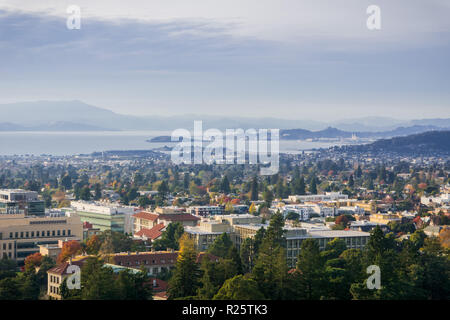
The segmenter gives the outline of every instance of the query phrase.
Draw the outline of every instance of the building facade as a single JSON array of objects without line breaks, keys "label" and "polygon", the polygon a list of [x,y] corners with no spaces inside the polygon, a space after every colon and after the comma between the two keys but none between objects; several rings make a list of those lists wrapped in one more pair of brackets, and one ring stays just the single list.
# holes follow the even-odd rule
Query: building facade
[{"label": "building facade", "polygon": [[45,208],[44,201],[38,199],[38,193],[34,191],[30,191],[19,189],[4,189],[0,191],[0,214],[13,214],[13,215],[22,213],[26,215],[37,216],[45,216]]},{"label": "building facade", "polygon": [[82,224],[80,219],[75,213],[69,213],[64,216],[53,217],[39,216],[28,216],[23,213],[21,214],[0,214],[0,257],[6,257],[16,260],[20,265],[27,256],[40,251],[39,245],[53,245],[58,244],[58,240],[82,240],[83,234]]}]

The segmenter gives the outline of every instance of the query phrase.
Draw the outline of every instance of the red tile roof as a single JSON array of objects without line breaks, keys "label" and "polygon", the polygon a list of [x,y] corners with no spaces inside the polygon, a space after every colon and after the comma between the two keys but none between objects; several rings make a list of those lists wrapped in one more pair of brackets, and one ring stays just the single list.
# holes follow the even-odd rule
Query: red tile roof
[{"label": "red tile roof", "polygon": [[205,256],[209,258],[211,262],[218,262],[220,258],[216,256],[209,253],[203,252],[199,252],[201,253],[198,253],[196,261],[197,263],[201,263],[203,259]]},{"label": "red tile roof", "polygon": [[178,254],[178,252],[158,251],[154,252],[147,252],[135,254],[115,254],[113,257],[115,264],[123,266],[130,266],[151,265],[175,265]]},{"label": "red tile roof", "polygon": [[[121,266],[127,266],[134,267],[142,265],[160,265],[175,266],[179,251],[172,252],[166,251],[156,251],[154,252],[150,252],[132,253],[128,254],[124,253],[116,254],[113,255],[114,263]],[[206,255],[212,262],[218,262],[220,258],[214,255],[204,252],[200,252],[197,256],[196,262],[200,264],[202,260]]]},{"label": "red tile roof", "polygon": [[165,291],[161,292],[158,292],[153,295],[155,301],[156,300],[166,300],[168,299],[167,292]]},{"label": "red tile roof", "polygon": [[[64,262],[52,268],[47,271],[49,273],[61,275],[68,275],[67,270],[70,265],[70,263],[68,262]],[[81,268],[85,261],[88,257],[87,257],[85,258],[84,258],[74,261],[71,262],[72,265],[76,265]]]},{"label": "red tile roof", "polygon": [[149,213],[150,212],[141,211],[141,212],[134,214],[133,217],[138,218],[154,221],[158,218],[158,216],[157,214]]},{"label": "red tile roof", "polygon": [[135,236],[139,236],[140,237],[144,236],[149,239],[154,240],[161,236],[162,235],[162,231],[165,227],[165,225],[161,223],[157,225],[150,229],[148,229],[144,228],[134,234]]},{"label": "red tile roof", "polygon": [[[148,284],[152,286],[153,292],[164,292],[166,291],[168,287],[168,283],[167,282],[157,278],[150,278]],[[154,282],[156,281],[156,286],[154,286]]]}]

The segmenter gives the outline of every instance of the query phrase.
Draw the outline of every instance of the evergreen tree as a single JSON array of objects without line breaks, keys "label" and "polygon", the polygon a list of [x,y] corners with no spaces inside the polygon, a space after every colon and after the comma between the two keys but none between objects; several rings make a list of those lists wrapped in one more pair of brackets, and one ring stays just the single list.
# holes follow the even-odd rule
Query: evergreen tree
[{"label": "evergreen tree", "polygon": [[300,298],[311,300],[316,300],[320,298],[322,294],[322,289],[324,277],[324,268],[321,257],[318,242],[313,239],[307,239],[302,242],[297,264],[297,269],[299,270],[300,274],[298,285],[301,289],[302,295]]},{"label": "evergreen tree", "polygon": [[281,214],[276,213],[272,218],[263,239],[255,265],[252,271],[252,277],[258,284],[259,289],[267,299],[281,299],[285,297],[285,293],[284,288],[287,281],[287,273],[286,252],[283,246],[283,230],[284,222]]},{"label": "evergreen tree", "polygon": [[174,299],[193,296],[197,295],[197,290],[199,286],[200,278],[200,271],[196,262],[197,256],[193,241],[189,239],[185,234],[180,240],[180,250],[172,277],[169,281],[168,295],[170,299]]},{"label": "evergreen tree", "polygon": [[258,200],[258,184],[257,179],[258,178],[254,177],[251,184],[251,193],[250,200],[254,201]]},{"label": "evergreen tree", "polygon": [[264,295],[259,291],[257,282],[249,278],[242,275],[239,275],[227,280],[220,289],[218,293],[214,296],[213,300],[260,300],[264,299]]},{"label": "evergreen tree", "polygon": [[220,186],[220,190],[224,193],[226,194],[230,193],[230,183],[226,175],[225,174],[221,182]]},{"label": "evergreen tree", "polygon": [[227,258],[231,248],[232,248],[233,244],[228,234],[229,233],[223,233],[219,236],[218,236],[210,246],[208,250],[208,252],[216,256],[223,258]]},{"label": "evergreen tree", "polygon": [[311,182],[309,188],[309,192],[312,194],[317,194],[317,186],[316,177],[313,177],[311,180]]}]

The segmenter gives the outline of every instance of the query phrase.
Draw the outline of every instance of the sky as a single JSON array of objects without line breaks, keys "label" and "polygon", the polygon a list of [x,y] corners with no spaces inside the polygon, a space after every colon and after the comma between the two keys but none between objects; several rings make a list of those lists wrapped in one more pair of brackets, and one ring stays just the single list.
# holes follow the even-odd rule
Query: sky
[{"label": "sky", "polygon": [[[207,0],[39,0],[0,0],[0,103],[41,100],[79,100],[123,114],[149,115],[203,114],[269,117],[326,121],[367,116],[387,116],[399,119],[450,118],[450,1],[446,0]],[[69,30],[66,26],[68,5],[78,5],[81,10],[81,30]],[[378,5],[381,11],[381,30],[369,30],[366,25],[368,5]]]}]

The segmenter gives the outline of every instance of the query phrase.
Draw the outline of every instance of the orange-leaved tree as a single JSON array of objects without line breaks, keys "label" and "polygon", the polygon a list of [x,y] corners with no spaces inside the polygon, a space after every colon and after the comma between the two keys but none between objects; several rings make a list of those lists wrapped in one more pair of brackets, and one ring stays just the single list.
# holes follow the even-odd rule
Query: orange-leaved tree
[{"label": "orange-leaved tree", "polygon": [[41,265],[42,261],[42,257],[41,253],[37,252],[35,253],[30,255],[26,257],[24,262],[25,268],[26,271],[30,270],[36,267]]},{"label": "orange-leaved tree", "polygon": [[79,242],[75,240],[64,242],[61,252],[58,257],[57,262],[60,263],[64,262],[69,258],[75,255],[76,254],[81,252],[81,246]]}]

